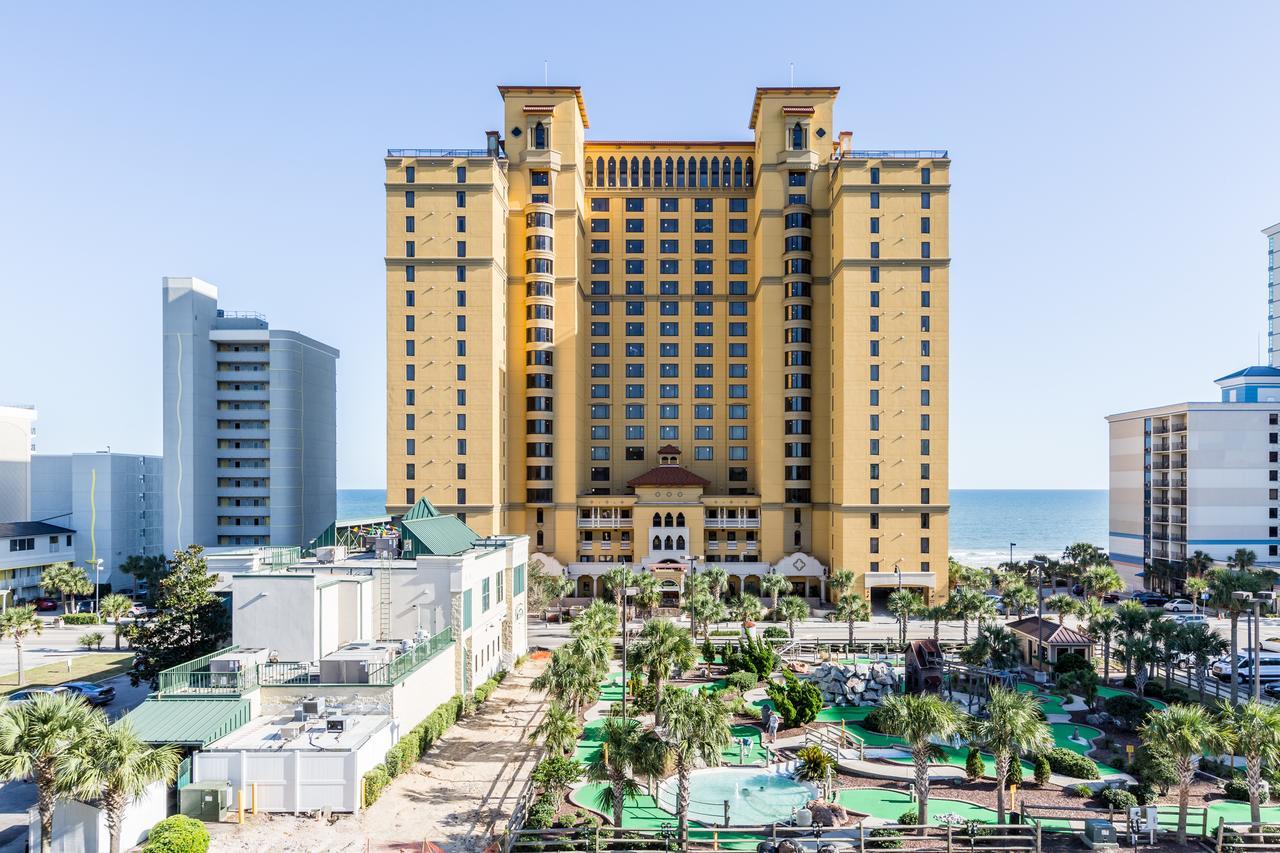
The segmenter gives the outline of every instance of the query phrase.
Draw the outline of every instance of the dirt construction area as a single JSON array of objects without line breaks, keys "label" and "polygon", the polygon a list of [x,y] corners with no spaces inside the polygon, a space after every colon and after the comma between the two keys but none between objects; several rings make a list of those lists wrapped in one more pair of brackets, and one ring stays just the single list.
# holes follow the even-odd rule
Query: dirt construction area
[{"label": "dirt construction area", "polygon": [[529,684],[546,663],[530,659],[518,673],[510,674],[474,716],[458,721],[414,767],[393,780],[376,803],[358,815],[335,815],[330,818],[271,814],[246,815],[245,823],[208,825],[212,836],[211,851],[241,851],[254,853],[420,851],[424,842],[432,842],[448,853],[485,850],[495,837],[501,834],[538,756],[538,747],[528,741],[546,706],[545,695],[530,690]]}]

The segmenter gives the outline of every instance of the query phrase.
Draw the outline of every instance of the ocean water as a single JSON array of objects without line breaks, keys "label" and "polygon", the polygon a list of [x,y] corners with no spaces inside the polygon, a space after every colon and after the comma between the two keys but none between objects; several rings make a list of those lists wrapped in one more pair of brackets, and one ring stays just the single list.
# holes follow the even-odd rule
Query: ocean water
[{"label": "ocean water", "polygon": [[[1107,490],[958,490],[951,490],[950,555],[969,565],[993,565],[1008,558],[1010,541],[1016,543],[1014,557],[1024,559],[1038,553],[1057,556],[1070,544],[1083,541],[1105,548],[1107,544]],[[339,489],[337,493],[338,518],[345,520],[378,517],[385,514],[385,491],[381,489]]]}]

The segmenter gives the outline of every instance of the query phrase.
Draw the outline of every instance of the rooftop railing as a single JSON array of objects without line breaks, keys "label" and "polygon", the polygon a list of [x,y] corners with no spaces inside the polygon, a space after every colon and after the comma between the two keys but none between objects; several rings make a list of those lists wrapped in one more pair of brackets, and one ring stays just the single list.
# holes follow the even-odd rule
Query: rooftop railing
[{"label": "rooftop railing", "polygon": [[865,149],[840,152],[839,159],[948,159],[949,155],[948,151],[944,149]]},{"label": "rooftop railing", "polygon": [[434,149],[425,148],[407,148],[403,149],[387,149],[387,157],[456,157],[485,158],[494,156],[488,149],[447,148]]},{"label": "rooftop railing", "polygon": [[[391,686],[397,684],[421,666],[436,657],[454,642],[453,627],[448,627],[399,655],[391,662],[371,667],[368,672],[368,681],[361,683],[373,686]],[[255,683],[265,686],[320,685],[318,666],[302,662],[277,662],[258,665]]]},{"label": "rooftop railing", "polygon": [[238,646],[232,645],[162,671],[158,676],[158,691],[159,695],[239,695],[255,688],[258,682],[258,674],[255,667],[229,671],[210,671],[210,663],[214,658],[238,650]]}]

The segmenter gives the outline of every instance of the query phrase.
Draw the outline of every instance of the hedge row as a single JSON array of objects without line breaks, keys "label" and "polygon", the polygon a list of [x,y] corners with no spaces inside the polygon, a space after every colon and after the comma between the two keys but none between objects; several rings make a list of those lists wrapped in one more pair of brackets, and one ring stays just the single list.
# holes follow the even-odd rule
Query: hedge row
[{"label": "hedge row", "polygon": [[438,707],[405,735],[386,753],[383,764],[379,764],[365,774],[363,806],[368,807],[376,801],[390,781],[411,767],[453,725],[470,709],[486,701],[506,676],[506,671],[500,671],[481,685],[469,696],[455,695]]},{"label": "hedge row", "polygon": [[70,625],[86,625],[99,624],[100,620],[97,614],[89,613],[73,613],[60,616],[63,624]]}]

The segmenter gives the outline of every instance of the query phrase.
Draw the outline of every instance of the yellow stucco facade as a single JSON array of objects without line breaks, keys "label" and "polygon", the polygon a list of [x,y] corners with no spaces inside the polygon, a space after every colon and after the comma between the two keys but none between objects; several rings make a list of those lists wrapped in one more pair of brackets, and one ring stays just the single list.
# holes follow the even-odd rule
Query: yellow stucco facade
[{"label": "yellow stucco facade", "polygon": [[399,514],[424,495],[480,532],[527,532],[533,556],[596,588],[593,579],[619,560],[666,573],[713,562],[730,571],[732,588],[756,592],[763,573],[786,573],[802,596],[825,596],[825,575],[844,567],[859,573],[861,593],[911,586],[935,601],[947,590],[949,160],[945,151],[858,151],[833,125],[836,88],[758,88],[750,113],[751,138],[738,141],[589,141],[586,106],[578,87],[501,87],[504,125],[483,150],[391,150],[386,159],[388,512]]}]

